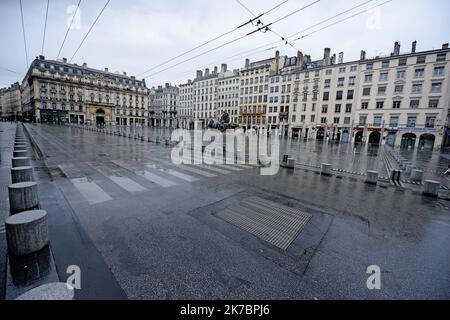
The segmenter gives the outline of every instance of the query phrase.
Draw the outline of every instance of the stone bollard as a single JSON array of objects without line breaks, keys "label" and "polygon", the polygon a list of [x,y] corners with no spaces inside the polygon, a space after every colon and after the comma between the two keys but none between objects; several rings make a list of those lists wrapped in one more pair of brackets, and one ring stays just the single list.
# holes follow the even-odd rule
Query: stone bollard
[{"label": "stone bollard", "polygon": [[[167,139],[165,139],[165,145],[168,146],[170,145],[170,141]],[[204,152],[204,151],[205,150],[201,151]]]},{"label": "stone bollard", "polygon": [[411,174],[412,170],[414,169],[414,165],[412,163],[408,162],[407,164],[406,162],[405,169],[405,173],[407,174]]},{"label": "stone bollard", "polygon": [[22,256],[37,252],[45,247],[48,243],[48,233],[47,212],[43,210],[30,210],[32,211],[27,211],[8,217],[5,222],[6,235],[9,253],[14,256]]},{"label": "stone bollard", "polygon": [[151,138],[149,136],[147,141],[150,143],[151,142]]},{"label": "stone bollard", "polygon": [[417,182],[422,182],[424,173],[422,170],[415,169],[417,170],[412,170],[411,175],[411,180]]},{"label": "stone bollard", "polygon": [[333,167],[332,164],[323,163],[321,169],[321,174],[323,175],[330,176],[332,175],[332,171]]},{"label": "stone bollard", "polygon": [[27,157],[28,156],[28,152],[25,150],[26,151],[21,150],[19,151],[13,151],[13,156],[14,158],[18,158]]},{"label": "stone bollard", "polygon": [[13,168],[17,167],[21,167],[30,166],[30,158],[28,157],[15,157],[11,159],[12,161],[12,166]]},{"label": "stone bollard", "polygon": [[15,214],[24,211],[35,209],[39,206],[38,191],[36,182],[20,182],[22,183],[11,184],[8,188],[9,195],[10,213]]},{"label": "stone bollard", "polygon": [[291,158],[288,158],[286,165],[286,168],[291,169],[295,169],[295,159]]},{"label": "stone bollard", "polygon": [[28,291],[15,299],[18,300],[32,301],[36,300],[61,301],[67,301],[74,300],[74,290],[71,286],[66,283],[62,282],[54,282],[56,283],[51,283],[39,286]]},{"label": "stone bollard", "polygon": [[15,146],[14,149],[14,151],[25,151],[27,150],[26,146]]},{"label": "stone bollard", "polygon": [[141,136],[141,141],[145,141],[145,137],[143,136]]},{"label": "stone bollard", "polygon": [[159,144],[160,142],[160,138],[158,135],[156,138],[156,143]]},{"label": "stone bollard", "polygon": [[425,180],[424,183],[423,195],[433,197],[438,197],[438,193],[440,188],[441,183],[438,181],[429,180]]},{"label": "stone bollard", "polygon": [[376,185],[378,181],[378,177],[379,175],[378,171],[369,170],[368,169],[366,178],[365,182],[368,184],[371,184]]},{"label": "stone bollard", "polygon": [[407,169],[406,168],[406,163],[408,163],[408,160],[403,158],[402,160],[401,158],[400,164],[400,168],[403,170]]},{"label": "stone bollard", "polygon": [[30,182],[34,181],[33,168],[29,166],[25,167],[19,167],[11,168],[11,180],[13,184],[24,182]]}]

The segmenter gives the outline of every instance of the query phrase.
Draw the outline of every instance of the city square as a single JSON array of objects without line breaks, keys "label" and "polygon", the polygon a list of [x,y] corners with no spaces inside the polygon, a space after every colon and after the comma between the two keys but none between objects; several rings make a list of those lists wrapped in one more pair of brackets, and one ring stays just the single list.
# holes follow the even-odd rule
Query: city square
[{"label": "city square", "polygon": [[[132,3],[104,0],[87,2],[10,0],[0,3],[0,23],[5,35],[0,67],[0,300],[150,300],[167,303],[158,307],[171,318],[252,316],[263,318],[279,315],[281,301],[290,303],[343,300],[450,300],[450,49],[448,41],[449,4],[441,0],[426,6],[418,1],[386,0],[351,0],[343,2],[286,0],[282,1],[230,0],[230,6],[206,1],[136,1]],[[429,18],[437,24],[433,34],[422,23]]]}]

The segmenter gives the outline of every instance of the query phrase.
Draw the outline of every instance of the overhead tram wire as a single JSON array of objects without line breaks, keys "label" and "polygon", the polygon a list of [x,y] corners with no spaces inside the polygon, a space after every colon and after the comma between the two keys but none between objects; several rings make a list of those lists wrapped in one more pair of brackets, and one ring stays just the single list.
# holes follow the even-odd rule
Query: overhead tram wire
[{"label": "overhead tram wire", "polygon": [[42,56],[44,52],[44,48],[46,33],[48,17],[49,6],[50,0],[47,0],[46,12],[45,19],[44,28],[42,44],[41,54]]},{"label": "overhead tram wire", "polygon": [[[252,54],[253,51],[258,51],[257,53],[263,52],[268,50],[272,50],[281,47],[285,42],[281,40],[276,41],[272,42],[247,50],[241,52],[225,58],[213,63],[212,64],[227,60],[245,54]],[[336,18],[356,9],[369,3],[374,1],[373,0],[365,1],[365,2],[348,9],[333,16],[323,20],[313,25],[291,35],[286,38],[291,38],[313,28],[331,20]],[[272,47],[265,48],[269,46]],[[206,65],[211,65],[210,63]]]},{"label": "overhead tram wire", "polygon": [[62,43],[58,53],[57,55],[57,59],[58,59],[60,55],[66,40],[70,30],[73,24],[75,18],[80,6],[81,2],[81,0],[79,0],[73,16],[71,20],[71,21],[70,25],[69,25]]},{"label": "overhead tram wire", "polygon": [[[253,53],[248,53],[262,48],[282,42],[280,41],[275,42],[271,43],[247,50],[212,63],[206,64],[198,68],[206,67],[210,65],[221,62],[228,62],[233,61],[264,52],[269,50],[273,50],[285,46],[284,43],[277,46],[273,46]],[[297,41],[311,35],[315,33],[331,27],[339,23],[341,23],[375,8],[382,6],[394,0],[389,0],[374,6],[368,8],[350,16],[335,22],[327,26],[314,31],[297,39],[292,41]],[[314,25],[304,29],[302,31],[295,33],[297,35],[312,28],[351,11],[368,3],[374,1],[371,0],[347,10],[344,11],[330,18],[328,18]],[[229,60],[230,59],[239,56],[241,57],[235,59]]]},{"label": "overhead tram wire", "polygon": [[86,34],[82,40],[80,44],[77,48],[75,52],[70,59],[69,62],[71,62],[76,55],[86,39],[99,19],[106,8],[110,2],[110,0],[107,0],[107,1],[102,9],[94,21]]},{"label": "overhead tram wire", "polygon": [[[269,26],[274,24],[275,22],[266,25],[246,34],[213,48],[199,54],[190,58],[184,60],[168,67],[156,72],[149,75],[145,77],[145,79],[161,73],[165,71],[169,70],[175,67],[184,63],[195,59],[206,54],[221,48],[232,43],[236,42],[253,34],[258,32],[263,31]],[[317,0],[295,11],[297,13],[321,1],[322,0]],[[292,13],[291,13],[277,20],[277,23],[278,22],[290,16],[292,16]]]},{"label": "overhead tram wire", "polygon": [[263,16],[268,14],[287,2],[289,0],[286,0],[281,3],[277,5],[265,12],[261,14],[256,16],[252,19],[242,24],[237,27],[230,30],[203,43],[174,57],[167,60],[141,73],[137,74],[137,78],[138,77],[154,70],[169,63],[170,62],[175,60],[200,48],[201,48],[234,32],[238,30],[247,25],[251,24],[256,20],[262,17]]},{"label": "overhead tram wire", "polygon": [[[282,39],[282,41],[286,41],[286,44],[288,44],[294,49],[298,51],[298,49],[293,46],[293,45],[286,40],[288,39],[284,37],[271,28],[267,29],[274,34]],[[255,17],[257,16],[246,6],[239,0],[234,0],[248,12]],[[259,18],[258,23],[265,25]],[[289,0],[286,0],[283,4],[287,2]]]},{"label": "overhead tram wire", "polygon": [[28,69],[28,57],[27,46],[25,30],[23,14],[22,0],[19,0],[21,16],[21,20],[22,28],[23,37],[25,52],[26,62],[26,66]]}]

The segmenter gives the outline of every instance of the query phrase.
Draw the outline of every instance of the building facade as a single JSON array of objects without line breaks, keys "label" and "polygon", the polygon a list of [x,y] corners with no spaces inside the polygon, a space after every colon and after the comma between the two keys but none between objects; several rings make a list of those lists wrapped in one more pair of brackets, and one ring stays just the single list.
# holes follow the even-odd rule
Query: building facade
[{"label": "building facade", "polygon": [[218,84],[217,113],[217,117],[221,117],[224,113],[228,114],[230,119],[230,123],[238,125],[239,102],[240,82],[239,71],[237,70],[229,71],[226,64],[222,64],[221,71],[219,75]]},{"label": "building facade", "polygon": [[240,85],[239,108],[239,124],[244,127],[249,128],[266,128],[266,121],[268,104],[269,84],[269,77],[278,74],[280,69],[284,62],[285,57],[280,57],[278,50],[275,56],[276,57],[251,63],[250,63],[249,59],[246,59],[245,67],[240,70]]},{"label": "building facade", "polygon": [[13,121],[18,120],[22,120],[21,96],[20,85],[17,81],[9,87],[0,89],[0,117],[6,119]]},{"label": "building facade", "polygon": [[217,117],[218,89],[218,78],[219,76],[217,67],[215,67],[213,73],[207,68],[204,73],[202,71],[198,71],[195,79],[193,83],[193,111],[194,119],[204,128],[206,128],[211,120]]},{"label": "building facade", "polygon": [[177,105],[178,99],[179,89],[177,86],[173,86],[167,83],[163,86],[159,86],[150,90],[149,97],[149,125],[154,127],[163,128],[177,128],[179,119],[177,115],[178,111]]},{"label": "building facade", "polygon": [[188,82],[179,86],[178,103],[177,101],[178,110],[177,115],[179,127],[183,129],[193,129],[193,122],[194,118],[193,113],[193,82],[189,79]]},{"label": "building facade", "polygon": [[67,63],[66,58],[60,61],[46,60],[44,56],[39,56],[31,65],[22,83],[22,107],[24,111],[24,116],[33,121],[51,123],[83,123],[97,125],[146,125],[148,117],[148,90],[144,80],[138,80],[134,77],[123,74],[110,73],[107,68],[103,71],[91,68],[85,63],[81,66]]},{"label": "building facade", "polygon": [[373,143],[381,142],[405,148],[417,148],[426,149],[437,148],[442,145],[448,145],[448,112],[450,104],[450,89],[449,85],[450,69],[450,51],[447,44],[443,45],[441,49],[421,52],[416,52],[417,42],[413,42],[411,52],[404,54],[400,54],[400,44],[396,42],[393,54],[387,57],[377,57],[373,59],[365,59],[363,51],[360,65],[358,91],[357,101],[358,105],[355,116],[356,126],[354,134],[354,142]]}]

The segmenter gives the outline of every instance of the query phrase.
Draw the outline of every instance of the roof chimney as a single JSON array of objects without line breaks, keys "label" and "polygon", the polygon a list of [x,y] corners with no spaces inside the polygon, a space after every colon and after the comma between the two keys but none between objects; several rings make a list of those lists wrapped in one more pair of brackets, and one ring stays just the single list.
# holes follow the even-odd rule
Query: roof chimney
[{"label": "roof chimney", "polygon": [[250,60],[247,58],[245,61],[245,66],[247,69],[250,65]]},{"label": "roof chimney", "polygon": [[417,45],[417,41],[413,41],[415,42],[412,42],[412,53],[415,53],[416,51]]},{"label": "roof chimney", "polygon": [[297,65],[299,65],[299,66],[303,64],[303,61],[304,57],[302,52],[301,51],[297,51]]},{"label": "roof chimney", "polygon": [[362,50],[361,49],[360,60],[366,60],[366,51]]},{"label": "roof chimney", "polygon": [[67,63],[67,58],[62,58],[63,63]]},{"label": "roof chimney", "polygon": [[209,68],[206,68],[205,71],[205,76],[209,76],[209,72],[210,72]]},{"label": "roof chimney", "polygon": [[109,72],[109,70],[106,66],[104,70],[105,72]]},{"label": "roof chimney", "polygon": [[338,58],[338,63],[341,64],[344,62],[344,53],[342,52],[340,52]]},{"label": "roof chimney", "polygon": [[122,73],[124,74],[122,75],[127,76],[127,73],[125,72]]},{"label": "roof chimney", "polygon": [[394,47],[394,49],[393,56],[397,56],[400,55],[400,42],[395,42]]},{"label": "roof chimney", "polygon": [[201,78],[203,76],[203,72],[201,70],[197,70],[196,78]]},{"label": "roof chimney", "polygon": [[442,49],[445,49],[443,50],[448,49],[449,49],[449,43],[445,43],[442,45]]},{"label": "roof chimney", "polygon": [[329,48],[325,48],[324,51],[324,58],[323,58],[325,62],[325,65],[330,65],[331,51],[331,49]]},{"label": "roof chimney", "polygon": [[221,72],[223,73],[227,72],[227,64],[222,64],[221,67]]},{"label": "roof chimney", "polygon": [[87,68],[87,63],[84,62],[82,66],[83,68]]},{"label": "roof chimney", "polygon": [[217,74],[218,72],[218,68],[216,65],[214,68],[214,74]]}]

